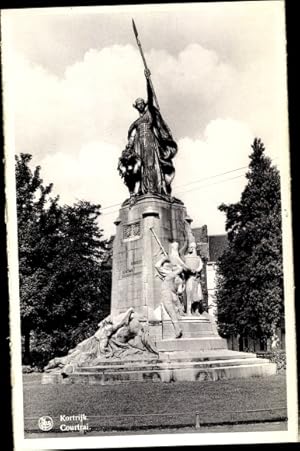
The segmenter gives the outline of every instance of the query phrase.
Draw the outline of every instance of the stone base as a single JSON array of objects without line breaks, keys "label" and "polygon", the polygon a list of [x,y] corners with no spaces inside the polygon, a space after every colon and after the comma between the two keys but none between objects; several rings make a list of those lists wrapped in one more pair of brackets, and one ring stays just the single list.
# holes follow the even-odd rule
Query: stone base
[{"label": "stone base", "polygon": [[108,359],[95,366],[85,366],[75,367],[73,372],[64,377],[59,370],[43,374],[42,384],[60,383],[67,384],[78,383],[106,385],[127,382],[165,382],[213,380],[265,376],[276,374],[276,364],[261,358],[257,358],[255,354],[232,351],[227,349],[227,341],[219,336],[213,318],[205,313],[198,317],[181,317],[179,321],[183,334],[181,338],[174,338],[174,330],[170,319],[166,319],[154,321],[149,324],[149,333],[157,348],[158,355],[132,355],[123,360],[115,359]]},{"label": "stone base", "polygon": [[166,382],[189,381],[200,381],[252,377],[262,377],[272,375],[276,373],[276,364],[272,363],[265,359],[256,358],[255,354],[235,352],[223,349],[220,351],[194,351],[185,352],[181,351],[169,352],[160,352],[159,358],[140,361],[134,360],[130,361],[106,362],[102,365],[94,367],[85,367],[77,368],[77,371],[67,377],[63,377],[60,372],[43,373],[42,384],[53,384],[57,383],[68,384],[95,384],[106,385],[117,384],[125,382]]},{"label": "stone base", "polygon": [[180,351],[187,352],[193,351],[198,352],[209,350],[227,350],[227,341],[219,337],[211,337],[195,338],[189,338],[171,339],[161,340],[156,342],[156,346],[159,352],[176,352]]},{"label": "stone base", "polygon": [[[218,333],[214,318],[206,313],[198,316],[181,316],[179,319],[179,324],[182,331],[182,337],[175,341],[179,344],[186,339],[195,338],[193,339],[204,338],[217,338],[223,342],[224,344],[223,348],[227,349],[226,340],[221,339]],[[154,342],[158,342],[173,339],[175,338],[174,328],[169,316],[164,312],[163,318],[159,317],[160,318],[149,322],[149,332]],[[157,310],[155,313],[158,318]],[[200,344],[200,349],[202,349]]]},{"label": "stone base", "polygon": [[139,196],[133,206],[125,202],[119,211],[119,215],[115,222],[116,226],[116,232],[113,243],[113,261],[111,307],[111,316],[126,312],[128,308],[133,307],[136,313],[143,317],[149,322],[157,318],[154,312],[160,308],[161,298],[161,280],[155,268],[156,264],[162,255],[159,242],[168,254],[170,250],[170,241],[177,241],[180,249],[186,244],[191,230],[186,209],[182,202],[169,197],[152,194]]},{"label": "stone base", "polygon": [[[205,318],[195,318],[182,318],[180,321],[180,325],[183,333],[182,338],[195,338],[211,336],[215,335],[213,327],[210,321]],[[162,339],[174,338],[174,330],[171,322],[172,321],[168,320],[163,322],[162,329]]]}]

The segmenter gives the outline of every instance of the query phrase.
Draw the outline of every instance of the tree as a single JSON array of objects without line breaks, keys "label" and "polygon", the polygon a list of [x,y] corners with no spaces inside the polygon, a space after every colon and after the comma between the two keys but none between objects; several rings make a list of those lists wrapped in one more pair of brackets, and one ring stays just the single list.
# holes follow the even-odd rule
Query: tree
[{"label": "tree", "polygon": [[21,315],[22,334],[24,338],[24,363],[34,363],[42,365],[54,355],[61,355],[95,329],[99,321],[109,312],[110,280],[107,276],[107,272],[102,270],[102,261],[106,251],[105,247],[106,243],[102,238],[102,233],[97,223],[101,207],[82,200],[71,206],[60,206],[57,198],[51,198],[52,184],[44,186],[40,174],[40,167],[36,167],[33,173],[29,166],[31,155],[22,153],[16,160],[16,174],[19,262]]},{"label": "tree", "polygon": [[248,182],[241,196],[241,200],[235,204],[227,205],[223,204],[218,208],[226,214],[226,230],[228,234],[228,247],[219,260],[217,287],[218,325],[220,332],[223,336],[231,336],[250,337],[254,339],[260,339],[263,344],[271,336],[279,325],[283,311],[283,277],[282,254],[280,182],[279,172],[271,163],[270,159],[264,155],[265,147],[259,139],[255,139],[252,147],[253,151],[250,157],[249,169],[246,175]]},{"label": "tree", "polygon": [[[18,234],[19,263],[21,311],[21,320],[22,332],[25,342],[25,362],[29,364],[30,358],[30,334],[33,329],[38,327],[43,321],[43,281],[46,286],[47,272],[44,267],[40,264],[41,248],[40,244],[43,235],[46,235],[46,230],[41,234],[42,229],[41,225],[49,220],[49,226],[52,221],[55,230],[60,213],[57,202],[58,199],[50,199],[50,193],[52,189],[52,184],[44,187],[42,179],[40,177],[40,167],[36,167],[33,174],[29,166],[32,157],[28,154],[21,154],[20,157],[16,156],[16,180],[17,202]],[[44,204],[50,203],[48,214]]]}]

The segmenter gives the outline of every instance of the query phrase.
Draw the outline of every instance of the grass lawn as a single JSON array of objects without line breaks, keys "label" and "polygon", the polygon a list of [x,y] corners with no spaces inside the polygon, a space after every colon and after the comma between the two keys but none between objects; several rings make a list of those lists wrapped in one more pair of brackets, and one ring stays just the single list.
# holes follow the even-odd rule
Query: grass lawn
[{"label": "grass lawn", "polygon": [[25,430],[30,431],[38,430],[37,422],[39,417],[47,414],[54,419],[54,430],[59,430],[60,422],[60,415],[72,415],[85,414],[88,418],[89,427],[95,431],[147,429],[167,427],[187,427],[195,424],[195,415],[198,410],[201,425],[268,421],[284,419],[286,415],[286,410],[272,410],[279,408],[286,407],[286,394],[285,375],[281,374],[264,378],[237,379],[216,381],[161,383],[148,382],[144,383],[125,383],[111,386],[91,385],[40,385],[40,374],[25,374],[24,379],[24,404]]}]

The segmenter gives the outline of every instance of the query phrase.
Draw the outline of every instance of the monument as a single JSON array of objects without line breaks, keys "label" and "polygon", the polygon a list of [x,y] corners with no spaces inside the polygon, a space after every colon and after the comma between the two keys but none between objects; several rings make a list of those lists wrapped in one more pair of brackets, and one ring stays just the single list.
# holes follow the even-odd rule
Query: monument
[{"label": "monument", "polygon": [[276,372],[276,365],[264,359],[259,359],[253,354],[231,351],[227,350],[227,341],[219,336],[214,318],[203,309],[200,276],[203,262],[196,252],[196,244],[191,227],[191,220],[183,203],[172,195],[172,182],[175,175],[174,158],[179,150],[170,130],[161,113],[134,21],[133,28],[145,67],[147,99],[137,98],[133,105],[139,116],[129,127],[126,146],[119,159],[118,170],[129,191],[129,197],[123,203],[115,222],[116,232],[113,244],[113,263],[111,305],[110,315],[99,323],[99,328],[94,335],[80,343],[65,356],[52,359],[45,368],[43,383],[74,383],[83,382],[105,384],[120,383],[124,381],[173,381],[214,380],[225,378],[272,375]]}]

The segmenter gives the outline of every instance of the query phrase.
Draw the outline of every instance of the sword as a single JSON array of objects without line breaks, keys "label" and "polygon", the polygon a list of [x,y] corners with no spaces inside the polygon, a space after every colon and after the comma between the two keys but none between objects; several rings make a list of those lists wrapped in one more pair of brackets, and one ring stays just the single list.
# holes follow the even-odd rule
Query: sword
[{"label": "sword", "polygon": [[[136,39],[140,52],[144,65],[146,71],[149,71],[147,64],[142,48],[141,43],[138,37],[138,32],[134,21],[132,18],[132,24],[134,32]],[[158,110],[160,109],[154,89],[151,79],[149,75],[149,81],[153,95],[154,100],[156,104]]]},{"label": "sword", "polygon": [[161,243],[155,232],[152,227],[149,227],[149,228],[151,231],[159,246],[161,250],[166,257],[168,257],[168,255]]}]

